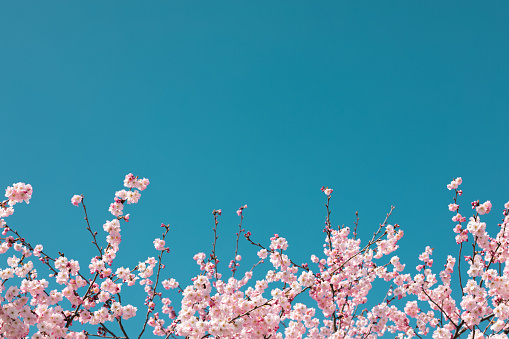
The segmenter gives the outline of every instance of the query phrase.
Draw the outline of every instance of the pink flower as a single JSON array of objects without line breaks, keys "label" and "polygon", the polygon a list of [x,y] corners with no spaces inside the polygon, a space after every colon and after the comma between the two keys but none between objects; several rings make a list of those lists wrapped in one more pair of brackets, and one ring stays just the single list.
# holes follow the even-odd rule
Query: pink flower
[{"label": "pink flower", "polygon": [[79,205],[82,201],[82,196],[80,195],[74,195],[71,199],[71,203],[76,206],[80,206]]},{"label": "pink flower", "polygon": [[466,217],[465,217],[458,213],[458,214],[453,217],[452,220],[452,221],[457,222],[464,222],[466,221]]},{"label": "pink flower", "polygon": [[489,213],[491,211],[492,207],[492,205],[490,201],[486,201],[484,204],[486,208],[486,213]]},{"label": "pink flower", "polygon": [[166,290],[176,288],[180,285],[178,283],[175,279],[172,278],[168,280],[165,280],[162,282],[163,286]]},{"label": "pink flower", "polygon": [[135,187],[141,190],[142,191],[150,184],[149,179],[145,178],[141,179],[140,179],[135,183]]},{"label": "pink flower", "polygon": [[485,204],[482,204],[476,207],[477,214],[478,213],[480,215],[484,215],[486,213],[486,209],[484,205]]},{"label": "pink flower", "polygon": [[238,216],[241,216],[243,209],[247,208],[248,207],[247,204],[245,205],[240,207],[238,211],[237,209],[237,212],[236,212]]},{"label": "pink flower", "polygon": [[138,201],[141,196],[140,192],[136,190],[132,191],[128,191],[126,195],[128,205],[129,204],[134,204],[138,203]]},{"label": "pink flower", "polygon": [[120,190],[122,191],[117,191],[115,194],[115,196],[123,200],[126,200],[127,199],[127,195],[128,191],[124,190]]},{"label": "pink flower", "polygon": [[153,241],[155,249],[158,250],[162,251],[165,250],[165,241],[158,238]]},{"label": "pink flower", "polygon": [[325,193],[327,196],[331,196],[330,195],[333,191],[333,189],[331,188],[326,187],[322,186],[321,191]]},{"label": "pink flower", "polygon": [[122,209],[123,211],[123,204],[119,202],[115,202],[111,204],[109,210],[113,215],[117,217],[123,214]]},{"label": "pink flower", "polygon": [[126,320],[132,317],[136,316],[136,314],[137,308],[131,305],[128,305],[123,307],[122,317],[125,321]]},{"label": "pink flower", "polygon": [[492,207],[492,205],[490,201],[486,201],[486,202],[476,207],[476,210],[479,215],[483,215],[488,213],[491,211]]},{"label": "pink flower", "polygon": [[20,182],[15,184],[11,187],[7,187],[5,196],[9,199],[9,205],[12,206],[19,202],[25,201],[28,205],[30,199],[33,192],[31,184],[27,184]]},{"label": "pink flower", "polygon": [[13,207],[9,207],[7,208],[0,208],[0,218],[4,218],[9,216],[13,214],[14,213],[14,209]]},{"label": "pink flower", "polygon": [[124,186],[130,188],[131,188],[135,187],[136,183],[136,177],[131,173],[130,173],[126,175],[124,182]]},{"label": "pink flower", "polygon": [[452,180],[450,184],[447,185],[448,190],[457,189],[460,184],[461,186],[462,180],[462,178],[460,177],[457,178]]},{"label": "pink flower", "polygon": [[262,259],[263,259],[267,258],[268,252],[266,249],[263,249],[259,251],[258,250],[257,255]]},{"label": "pink flower", "polygon": [[35,246],[33,253],[35,256],[39,257],[41,253],[43,250],[43,246],[39,244]]}]

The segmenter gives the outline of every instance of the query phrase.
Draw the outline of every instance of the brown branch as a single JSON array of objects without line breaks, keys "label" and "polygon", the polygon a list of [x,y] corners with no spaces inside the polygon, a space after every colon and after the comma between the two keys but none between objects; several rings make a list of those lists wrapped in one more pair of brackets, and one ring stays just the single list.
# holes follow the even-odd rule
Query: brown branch
[{"label": "brown branch", "polygon": [[102,260],[102,250],[98,245],[96,237],[97,236],[97,232],[93,232],[89,223],[88,215],[87,212],[86,207],[84,203],[84,197],[82,194],[82,199],[81,203],[83,207],[85,215],[85,218],[87,225],[86,229],[89,231],[93,238],[93,239],[92,243],[95,245],[99,252],[99,256]]},{"label": "brown branch", "polygon": [[[162,266],[162,257],[164,253],[168,251],[167,249],[162,249],[158,257],[158,268],[156,276],[156,281],[152,289],[152,295],[147,301],[147,305],[148,305],[152,302],[157,294],[156,291],[157,286],[159,281],[160,273]],[[142,330],[138,337],[138,339],[142,336],[146,328],[146,326],[148,322],[150,313],[153,311],[150,307],[150,305],[147,309],[146,317],[143,326]],[[165,228],[165,231],[162,235],[163,240],[164,240],[169,231],[169,225],[165,225],[163,224]]]},{"label": "brown branch", "polygon": [[232,270],[232,277],[234,277],[234,275],[237,269],[236,267],[237,263],[237,259],[238,248],[240,235],[244,230],[242,229],[243,213],[242,215],[243,210],[241,210],[239,228],[239,230],[237,234],[236,245],[235,253],[234,258],[232,262],[233,267],[231,268]]}]

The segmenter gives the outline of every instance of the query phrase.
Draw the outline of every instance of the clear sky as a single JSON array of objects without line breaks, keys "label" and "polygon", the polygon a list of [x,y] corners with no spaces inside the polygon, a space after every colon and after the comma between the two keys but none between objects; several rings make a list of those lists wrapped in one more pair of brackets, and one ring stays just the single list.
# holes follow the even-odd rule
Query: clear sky
[{"label": "clear sky", "polygon": [[[151,179],[138,204],[125,207],[132,220],[123,228],[120,261],[131,267],[156,254],[151,241],[161,233],[160,223],[171,223],[167,277],[175,277],[185,286],[199,271],[191,257],[198,252],[211,253],[213,209],[222,209],[218,243],[222,270],[233,256],[238,207],[247,203],[244,224],[256,240],[266,243],[275,232],[289,239],[288,253],[299,262],[308,261],[311,254],[321,254],[325,213],[322,186],[333,187],[332,223],[352,226],[359,211],[361,238],[369,237],[392,206],[397,206],[390,220],[406,231],[397,254],[412,267],[427,244],[435,248],[437,267],[441,267],[447,254],[456,254],[452,217],[446,206],[453,200],[445,185],[458,176],[463,177],[463,212],[467,213],[471,200],[491,200],[495,209],[486,219],[495,233],[503,204],[509,200],[507,147],[509,102],[509,1],[176,1],[110,1],[8,1],[0,4],[0,187],[21,181],[32,184],[34,192],[30,206],[18,205],[9,223],[34,243],[42,243],[50,253],[64,252],[68,257],[79,258],[85,271],[93,251],[81,210],[70,204],[73,194],[84,194],[92,226],[103,236],[102,223],[112,218],[107,209],[127,172]],[[256,251],[241,239],[240,252],[246,259],[240,269],[245,269]]]}]

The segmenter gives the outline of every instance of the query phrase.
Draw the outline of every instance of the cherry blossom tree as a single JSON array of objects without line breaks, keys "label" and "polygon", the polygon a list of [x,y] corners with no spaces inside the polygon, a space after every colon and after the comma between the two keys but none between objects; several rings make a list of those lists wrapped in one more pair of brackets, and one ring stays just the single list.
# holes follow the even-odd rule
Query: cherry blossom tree
[{"label": "cherry blossom tree", "polygon": [[[432,249],[428,246],[420,256],[416,274],[407,273],[399,257],[392,255],[404,233],[397,224],[389,224],[393,206],[368,241],[363,243],[357,236],[358,218],[353,230],[348,227],[334,227],[330,219],[330,204],[334,189],[321,187],[326,199],[324,254],[311,256],[309,263],[297,263],[287,255],[288,241],[276,233],[266,245],[242,226],[246,204],[237,210],[239,221],[234,258],[230,262],[228,272],[219,272],[216,251],[217,229],[222,210],[213,210],[214,230],[212,253],[199,252],[193,257],[199,269],[189,285],[181,285],[166,271],[163,261],[169,251],[166,238],[170,230],[169,225],[162,224],[163,234],[152,242],[158,254],[130,267],[117,266],[115,259],[120,249],[122,224],[129,221],[129,214],[124,215],[124,206],[137,203],[150,182],[128,173],[124,181],[124,189],[117,191],[109,209],[113,217],[102,226],[107,238],[102,239],[89,223],[84,195],[73,195],[71,204],[83,207],[87,229],[93,240],[93,253],[87,269],[82,269],[79,262],[63,255],[51,257],[41,244],[34,245],[6,222],[17,203],[29,203],[33,190],[29,184],[18,183],[6,189],[6,200],[0,203],[0,225],[3,229],[0,250],[6,259],[7,267],[0,270],[0,333],[7,338],[85,338],[89,337],[130,338],[148,336],[199,338],[372,338],[384,336],[407,338],[431,336],[435,338],[506,338],[509,331],[509,269],[505,264],[509,258],[508,201],[503,212],[503,218],[496,236],[490,237],[480,216],[491,212],[491,201],[471,203],[474,214],[468,219],[460,214],[461,178],[455,179],[446,187],[455,193],[448,210],[456,214],[452,217],[459,252],[458,257],[448,256],[444,269],[437,274],[433,273]],[[248,270],[240,273],[239,241],[248,241],[257,251],[257,263]],[[134,284],[143,286],[146,298],[135,305],[124,303],[121,298]],[[370,294],[376,279],[392,284],[383,299],[370,307],[368,301],[382,298]],[[124,325],[133,317],[142,318],[142,325],[136,333],[129,333]],[[166,290],[179,290],[180,300],[171,300]],[[452,286],[455,269],[457,274],[457,287]],[[86,326],[87,330],[77,330],[77,325]]]}]

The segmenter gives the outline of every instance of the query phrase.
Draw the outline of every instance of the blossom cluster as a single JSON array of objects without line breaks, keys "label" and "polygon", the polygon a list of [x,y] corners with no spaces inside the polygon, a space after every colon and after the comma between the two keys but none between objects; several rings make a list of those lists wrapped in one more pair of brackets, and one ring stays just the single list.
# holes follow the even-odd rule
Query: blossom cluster
[{"label": "blossom cluster", "polygon": [[[122,282],[132,286],[138,278],[128,269],[118,268],[115,275],[110,267],[115,259],[121,241],[119,217],[105,223],[103,227],[108,234],[106,238],[107,246],[99,255],[92,257],[89,267],[92,278],[86,278],[80,268],[79,262],[61,255],[56,258],[49,257],[44,251],[43,246],[39,244],[33,247],[16,231],[9,228],[3,218],[1,222],[5,238],[1,238],[0,252],[5,253],[11,248],[20,253],[21,259],[14,254],[7,259],[8,267],[0,271],[1,286],[0,291],[4,291],[9,282],[16,278],[21,281],[19,285],[11,285],[0,299],[2,303],[0,310],[0,331],[4,337],[21,338],[31,333],[33,338],[87,338],[85,331],[76,332],[69,329],[75,320],[82,324],[96,325],[120,319],[128,319],[136,315],[137,307],[130,305],[121,305],[114,296],[120,294]],[[22,183],[18,183],[6,189],[7,200],[2,202],[0,210],[2,218],[12,215],[14,204],[24,201],[28,204],[32,194],[32,186]],[[50,270],[49,278],[53,278],[57,284],[63,286],[60,290],[56,289],[49,291],[49,280],[39,278],[34,262],[26,259],[33,255]],[[131,174],[126,176],[125,185],[131,189],[135,187],[143,191],[149,183],[147,179],[138,179]],[[125,198],[115,199],[119,203],[136,203],[139,198],[139,192],[130,190],[131,194],[126,194]],[[148,277],[155,264],[153,257],[142,270],[138,264],[139,276]],[[76,206],[83,202],[83,195],[74,195],[70,202]],[[69,308],[64,308],[64,300],[68,301]],[[123,210],[120,206],[116,210]],[[13,235],[6,236],[9,232]]]},{"label": "blossom cluster", "polygon": [[[143,313],[143,326],[136,335],[140,338],[149,327],[153,335],[166,337],[207,338],[362,338],[371,339],[393,333],[402,339],[431,335],[435,339],[455,339],[467,332],[469,338],[506,338],[509,330],[509,202],[504,205],[503,219],[495,236],[490,236],[481,216],[490,213],[493,207],[490,201],[470,203],[475,214],[468,218],[460,213],[461,178],[454,179],[446,187],[455,193],[454,200],[447,208],[453,213],[454,231],[459,249],[459,256],[448,255],[443,269],[437,274],[433,272],[433,248],[427,246],[418,258],[420,262],[415,273],[406,272],[407,266],[394,254],[404,233],[398,224],[388,223],[393,207],[368,242],[362,243],[355,230],[345,226],[332,226],[329,206],[333,188],[320,188],[327,198],[323,253],[311,255],[309,263],[297,264],[287,252],[290,245],[286,238],[275,233],[267,246],[254,241],[252,234],[242,228],[244,204],[236,212],[240,219],[235,253],[229,265],[231,276],[219,272],[215,243],[211,255],[201,251],[194,256],[199,271],[184,288],[166,272],[162,257],[171,251],[166,240],[170,226],[162,223],[163,233],[152,242],[157,253],[131,267],[116,266],[116,258],[122,244],[121,229],[129,219],[129,214],[124,215],[124,204],[137,204],[150,180],[129,174],[124,179],[124,189],[117,191],[109,209],[114,218],[103,223],[105,238],[101,240],[89,224],[83,195],[74,195],[70,202],[76,206],[83,205],[87,229],[97,252],[90,260],[87,270],[76,260],[64,256],[50,257],[40,244],[33,246],[4,220],[13,214],[15,203],[29,202],[33,192],[31,185],[19,183],[7,188],[5,201],[0,203],[0,225],[3,229],[0,239],[0,254],[5,254],[7,266],[0,270],[0,335],[9,338],[70,338],[83,339],[92,336],[115,338],[128,338],[124,322]],[[235,278],[243,258],[238,252],[238,241],[243,232],[248,243],[257,248],[258,263]],[[142,286],[146,300],[136,306],[122,302],[121,295],[134,286]],[[383,301],[369,305],[368,300],[376,279],[391,284]],[[213,210],[215,240],[219,216],[223,213],[219,210]],[[168,290],[179,290],[180,300],[174,303]],[[464,245],[471,241],[473,252],[463,256]],[[453,287],[455,270],[459,279],[459,288]],[[36,264],[48,273],[43,279]],[[77,323],[88,330],[75,330]],[[311,298],[301,298],[304,293]]]},{"label": "blossom cluster", "polygon": [[[130,173],[131,174],[126,175],[124,182],[125,187],[129,188],[129,190],[124,189],[116,192],[115,195],[114,202],[110,204],[109,210],[111,214],[117,217],[121,216],[123,212],[124,203],[127,202],[129,204],[136,204],[139,200],[141,196],[140,192],[146,189],[150,182],[147,178],[139,179]],[[128,221],[128,215],[127,217],[126,221]],[[141,191],[135,190],[137,189]]]}]

